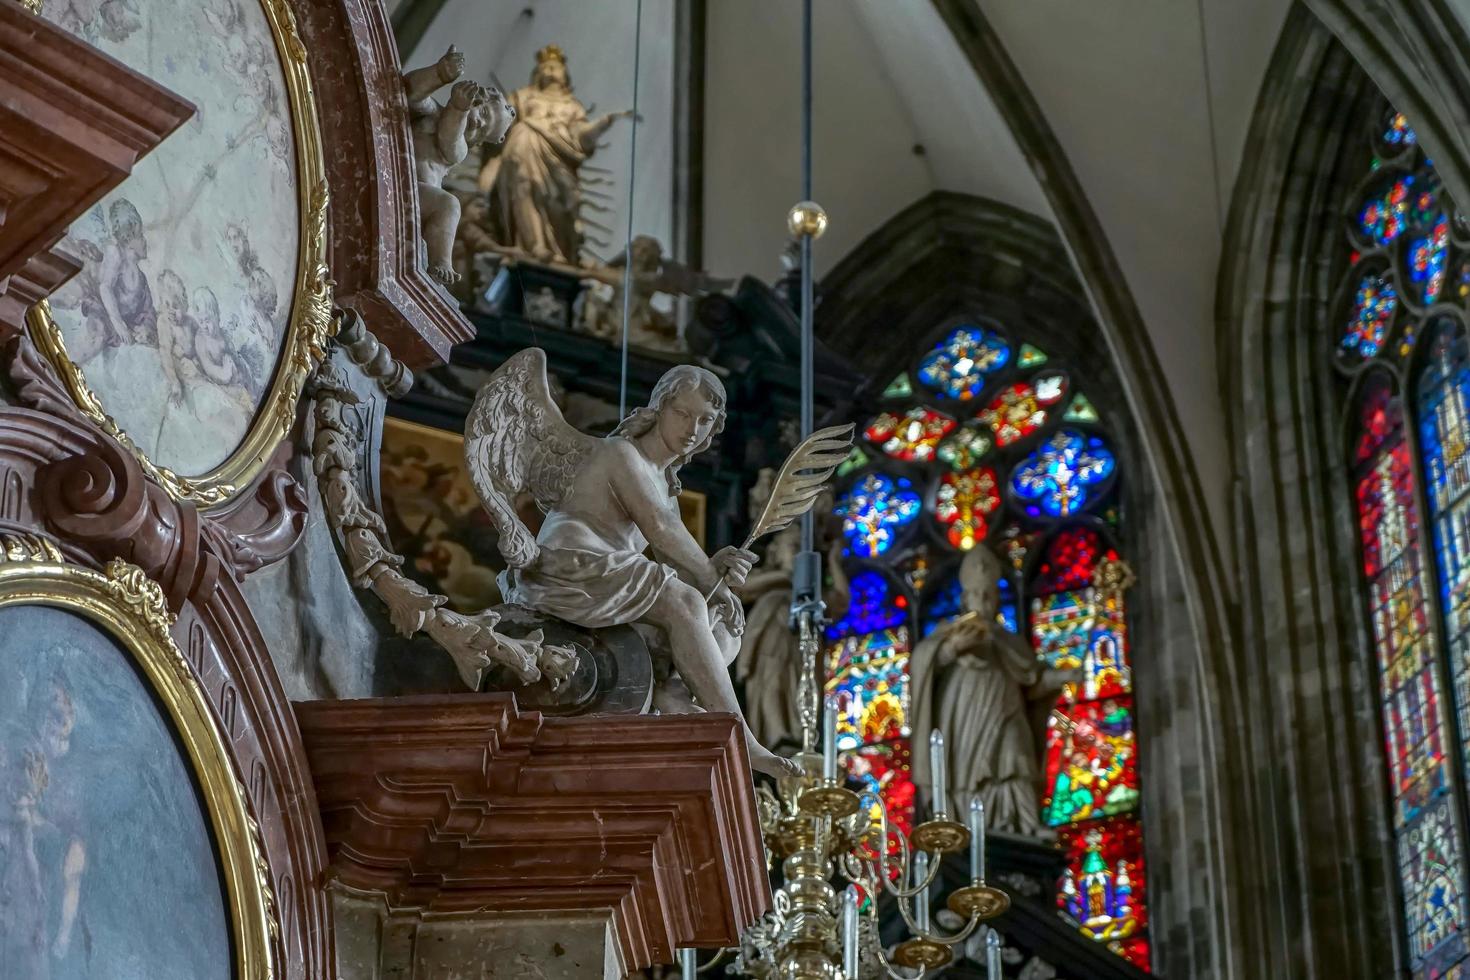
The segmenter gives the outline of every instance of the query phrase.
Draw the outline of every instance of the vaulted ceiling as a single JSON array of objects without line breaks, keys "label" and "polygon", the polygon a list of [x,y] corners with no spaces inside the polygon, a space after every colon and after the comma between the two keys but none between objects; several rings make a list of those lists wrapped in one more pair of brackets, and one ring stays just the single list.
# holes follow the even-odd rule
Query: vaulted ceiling
[{"label": "vaulted ceiling", "polygon": [[[1215,338],[1215,290],[1223,229],[1261,83],[1291,0],[815,0],[814,195],[831,214],[831,229],[817,248],[818,272],[831,268],[885,221],[936,189],[995,198],[1057,224],[1071,252],[1105,253],[1133,299],[1162,376],[1138,381],[1156,388],[1151,404],[1174,412],[1218,541],[1228,548],[1228,467]],[[716,274],[774,276],[785,236],[784,211],[799,197],[800,5],[790,0],[706,2],[702,262]],[[576,0],[533,0],[488,4],[466,0],[405,0],[395,15],[402,20],[417,3],[443,2],[421,46],[429,54],[450,38],[513,85],[521,84],[531,44],[550,34],[585,64],[572,70],[581,94],[619,108],[632,81],[627,31],[615,32],[614,21],[634,19],[634,0],[602,5],[594,17]],[[1034,102],[1037,129],[1050,138],[1095,219],[1095,240],[1079,241],[1057,217],[1056,160],[1037,160],[1037,134],[1014,131],[1015,105]],[[983,22],[1011,64],[1014,91],[997,90],[953,28],[956,15]],[[644,58],[673,33],[669,0],[644,5]],[[643,186],[641,174],[635,211],[663,214],[669,192]],[[606,85],[620,69],[630,78],[606,93],[583,88],[594,72]],[[645,69],[644,98],[662,99]],[[625,153],[615,129],[607,160]],[[1100,284],[1081,276],[1094,296]]]}]

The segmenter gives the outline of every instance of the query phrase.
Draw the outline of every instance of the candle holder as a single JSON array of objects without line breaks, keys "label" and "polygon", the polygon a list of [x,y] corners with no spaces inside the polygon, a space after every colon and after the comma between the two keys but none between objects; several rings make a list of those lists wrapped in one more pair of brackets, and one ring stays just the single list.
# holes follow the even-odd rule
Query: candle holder
[{"label": "candle holder", "polygon": [[1009,909],[1011,903],[1008,895],[1000,889],[988,885],[982,881],[973,881],[968,885],[955,890],[948,898],[947,905],[952,912],[965,918],[974,918],[980,921],[984,921],[997,917]]},{"label": "candle holder", "polygon": [[909,836],[914,848],[942,855],[964,851],[970,844],[971,834],[963,824],[940,815],[915,826]]},{"label": "candle holder", "polygon": [[892,964],[906,968],[931,970],[940,968],[948,964],[954,956],[949,945],[923,938],[912,938],[897,945],[892,956]]},{"label": "candle holder", "polygon": [[838,819],[857,814],[861,808],[861,802],[858,795],[834,782],[807,789],[800,797],[798,805],[803,814],[814,817],[825,817]]}]

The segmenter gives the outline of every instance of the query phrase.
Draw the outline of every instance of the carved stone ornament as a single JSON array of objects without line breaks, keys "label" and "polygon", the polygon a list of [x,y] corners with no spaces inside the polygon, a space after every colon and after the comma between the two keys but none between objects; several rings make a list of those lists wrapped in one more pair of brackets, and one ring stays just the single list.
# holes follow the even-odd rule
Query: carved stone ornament
[{"label": "carved stone ornament", "polygon": [[302,43],[310,49],[311,94],[318,108],[328,187],[334,204],[328,214],[330,259],[337,305],[359,313],[403,362],[416,369],[448,361],[450,348],[475,336],[473,327],[419,259],[420,214],[410,112],[387,5],[369,0],[277,0],[294,9]]},{"label": "carved stone ornament", "polygon": [[[314,433],[312,440],[313,464],[328,518],[346,556],[349,576],[358,588],[370,589],[386,604],[393,627],[404,637],[423,631],[452,656],[462,680],[472,691],[481,689],[487,669],[499,664],[522,684],[536,682],[546,675],[554,684],[570,676],[577,656],[567,647],[543,643],[539,629],[519,638],[496,631],[502,616],[492,609],[468,615],[445,608],[448,600],[406,577],[400,570],[404,560],[386,544],[386,525],[360,492],[361,434],[347,412],[361,400],[341,368],[330,359],[320,369],[312,382]],[[359,368],[377,380],[387,394],[400,394],[412,384],[412,375],[388,353],[364,327],[354,312],[346,311],[339,342]]]},{"label": "carved stone ornament", "polygon": [[[497,89],[462,79],[465,57],[452,45],[436,64],[405,73],[403,81],[410,111],[421,220],[420,228],[430,275],[445,285],[452,285],[460,276],[452,267],[452,253],[461,211],[460,199],[442,187],[446,174],[482,143],[501,144],[516,115]],[[446,104],[440,104],[432,95],[437,89],[453,84]]]},{"label": "carved stone ornament", "polygon": [[250,422],[243,440],[223,462],[202,474],[182,475],[151,460],[117,424],[89,384],[81,368],[68,355],[65,341],[47,303],[37,303],[27,319],[34,344],[52,364],[81,413],[135,455],[146,472],[173,496],[212,509],[247,489],[265,468],[295,423],[303,383],[324,353],[326,343],[335,327],[331,279],[326,262],[329,190],[324,171],[321,136],[304,47],[299,36],[293,8],[283,0],[265,0],[264,11],[278,50],[292,124],[300,221],[297,259],[290,315],[284,338],[285,347],[262,404]]}]

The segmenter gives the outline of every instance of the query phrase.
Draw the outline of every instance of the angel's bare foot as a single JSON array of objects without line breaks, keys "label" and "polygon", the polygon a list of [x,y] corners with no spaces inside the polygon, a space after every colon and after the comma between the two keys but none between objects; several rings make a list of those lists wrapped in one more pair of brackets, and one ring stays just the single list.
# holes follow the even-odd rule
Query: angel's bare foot
[{"label": "angel's bare foot", "polygon": [[803,773],[801,767],[794,759],[781,757],[753,741],[748,744],[751,768],[755,771],[777,778],[799,776]]}]

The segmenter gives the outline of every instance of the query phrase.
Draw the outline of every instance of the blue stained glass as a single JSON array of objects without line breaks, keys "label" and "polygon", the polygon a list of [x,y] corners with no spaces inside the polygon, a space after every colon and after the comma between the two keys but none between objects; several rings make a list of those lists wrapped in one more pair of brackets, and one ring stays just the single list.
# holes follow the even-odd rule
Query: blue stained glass
[{"label": "blue stained glass", "polygon": [[1392,282],[1382,275],[1369,274],[1362,277],[1355,295],[1354,306],[1340,344],[1346,350],[1355,351],[1365,358],[1372,357],[1382,349],[1392,317],[1397,306],[1397,294]]},{"label": "blue stained glass", "polygon": [[826,693],[836,701],[838,709],[836,741],[839,750],[848,750],[908,735],[909,692],[908,686],[909,637],[906,626],[847,638],[829,650],[829,679],[825,684]]},{"label": "blue stained glass", "polygon": [[848,635],[874,632],[902,625],[907,622],[907,598],[894,588],[887,576],[875,570],[868,569],[853,575],[849,583],[850,599],[848,609],[842,618],[828,627],[826,633],[829,640],[836,640]]},{"label": "blue stained glass", "polygon": [[840,497],[834,510],[835,514],[843,519],[843,532],[848,542],[848,553],[862,557],[875,557],[888,551],[895,541],[897,532],[916,518],[921,508],[921,501],[908,479],[879,473],[870,473]]},{"label": "blue stained glass", "polygon": [[[1434,338],[1432,351],[1420,380],[1418,420],[1435,548],[1439,563],[1441,605],[1450,651],[1451,681],[1462,732],[1470,721],[1470,495],[1466,492],[1470,487],[1470,365],[1465,342],[1456,331],[1442,330]],[[1470,742],[1462,748],[1470,764]]]},{"label": "blue stained glass", "polygon": [[981,393],[989,377],[1009,363],[1011,352],[1008,344],[994,332],[974,325],[965,325],[957,328],[941,341],[920,361],[918,376],[921,382],[948,397],[960,400],[971,400]]},{"label": "blue stained glass", "polygon": [[1116,466],[1116,458],[1101,437],[1063,428],[1054,434],[1014,469],[1011,479],[1012,490],[1027,514],[1033,517],[1062,517],[1078,513],[1093,502],[1096,488],[1112,474]]},{"label": "blue stained glass", "polygon": [[1408,261],[1410,278],[1419,288],[1426,304],[1435,302],[1438,298],[1444,282],[1449,238],[1449,221],[1447,216],[1440,214],[1428,234],[1412,239],[1409,246]]},{"label": "blue stained glass", "polygon": [[1395,112],[1390,115],[1382,139],[1385,144],[1396,147],[1414,145],[1417,140],[1416,134],[1409,124],[1406,116],[1402,113]]},{"label": "blue stained glass", "polygon": [[[942,587],[929,597],[923,608],[922,635],[927,636],[942,624],[963,611],[962,590],[958,576],[954,575]],[[1012,633],[1018,632],[1017,607],[1015,591],[1008,577],[999,581],[1000,600],[997,621]]]}]

